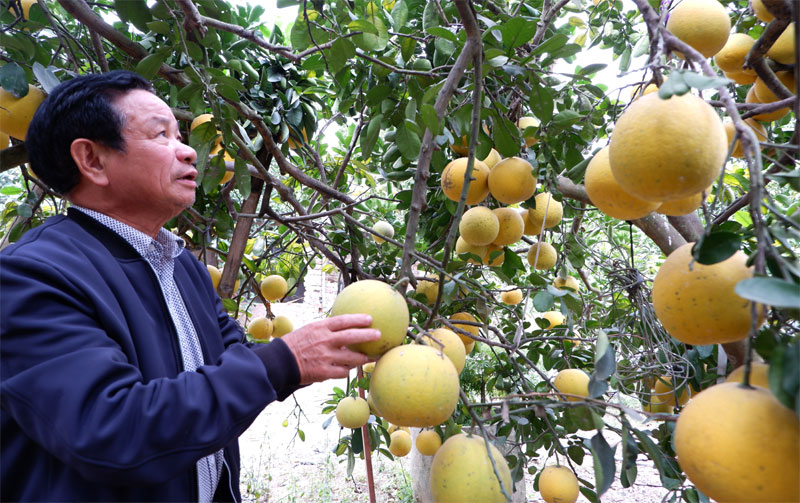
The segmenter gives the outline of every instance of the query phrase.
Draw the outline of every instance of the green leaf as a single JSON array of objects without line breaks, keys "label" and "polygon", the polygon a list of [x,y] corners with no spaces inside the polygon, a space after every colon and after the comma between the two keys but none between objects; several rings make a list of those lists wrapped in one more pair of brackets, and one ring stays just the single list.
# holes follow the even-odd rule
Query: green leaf
[{"label": "green leaf", "polygon": [[557,114],[553,119],[554,125],[565,127],[575,123],[582,117],[579,113],[572,110],[563,110]]},{"label": "green leaf", "polygon": [[[355,44],[366,51],[382,51],[388,43],[389,39],[388,31],[380,18],[372,17],[372,23],[364,20],[357,20],[352,22],[347,26],[354,31],[361,31],[362,33],[354,37]],[[351,27],[357,22],[358,29],[356,30]]]},{"label": "green leaf", "polygon": [[554,101],[552,92],[548,87],[533,84],[529,97],[529,104],[534,114],[543,124],[549,122],[553,116],[554,106]]},{"label": "green leaf", "polygon": [[392,17],[392,21],[393,27],[397,30],[405,26],[408,20],[409,10],[404,0],[397,0],[391,12]]},{"label": "green leaf", "polygon": [[397,139],[397,145],[404,158],[413,161],[417,159],[421,145],[421,141],[418,135],[412,131],[406,125],[398,128]]},{"label": "green leaf", "polygon": [[611,448],[600,431],[590,441],[594,463],[595,481],[598,496],[601,496],[605,491],[609,489],[615,478],[616,468],[614,457],[615,448]]},{"label": "green leaf", "polygon": [[131,23],[139,30],[145,33],[149,32],[147,24],[153,20],[151,13],[147,6],[145,0],[115,0],[114,5],[121,20],[127,23]]},{"label": "green leaf", "polygon": [[495,126],[492,131],[492,139],[498,152],[504,157],[512,157],[517,155],[520,150],[520,134],[518,129],[515,124],[504,117],[496,118],[495,119]]},{"label": "green leaf", "polygon": [[630,47],[626,47],[620,58],[619,68],[620,72],[626,72],[630,66],[631,56],[632,51]]},{"label": "green leaf", "polygon": [[19,194],[25,192],[23,191],[25,190],[20,187],[14,186],[7,186],[9,187],[4,187],[0,190],[0,194],[10,196]]},{"label": "green leaf", "polygon": [[422,25],[423,31],[428,32],[432,27],[441,25],[441,20],[436,2],[426,2],[426,4],[423,13],[422,21]]},{"label": "green leaf", "polygon": [[330,50],[325,51],[325,56],[333,72],[336,73],[345,67],[349,59],[355,57],[356,53],[355,46],[352,41],[346,38],[340,38],[333,42]]},{"label": "green leaf", "polygon": [[420,112],[424,125],[425,123],[426,128],[430,130],[434,136],[440,134],[442,125],[439,120],[438,115],[433,105],[427,104],[423,104],[421,107]]},{"label": "green leaf", "polygon": [[[686,71],[682,73],[683,80],[690,86],[699,90],[722,87],[727,86],[731,81],[726,78],[717,76],[715,77],[711,77],[692,72]],[[669,78],[673,78],[671,74]]]},{"label": "green leaf", "polygon": [[17,215],[22,218],[26,218],[31,217],[33,213],[33,209],[31,205],[23,202],[19,204],[16,208]]},{"label": "green leaf", "polygon": [[54,88],[60,84],[59,80],[55,75],[51,67],[45,67],[37,61],[33,63],[32,70],[36,78],[39,82],[46,93],[50,93]]},{"label": "green leaf", "polygon": [[554,305],[555,297],[547,291],[540,291],[532,298],[533,305],[537,311],[541,312],[545,312],[551,310]]},{"label": "green leaf", "polygon": [[362,135],[360,139],[361,154],[362,160],[366,161],[371,155],[375,144],[379,136],[383,119],[383,114],[378,114],[377,116],[373,117],[367,125],[365,134]]},{"label": "green leaf", "polygon": [[527,20],[521,17],[514,17],[505,22],[500,30],[501,32],[504,45],[511,49],[516,48],[530,41],[536,32],[536,22],[531,20]]},{"label": "green leaf", "polygon": [[769,277],[755,277],[739,281],[735,288],[735,293],[741,297],[758,303],[768,305],[777,308],[800,309],[800,287],[796,283],[792,283],[779,278]]},{"label": "green leaf", "polygon": [[21,98],[27,95],[29,88],[26,75],[24,69],[15,62],[12,62],[0,67],[0,84],[2,88],[17,98]]},{"label": "green leaf", "polygon": [[713,232],[700,239],[694,246],[692,252],[698,263],[706,265],[712,265],[723,261],[729,258],[740,248],[742,240],[741,235],[733,232],[720,231],[718,232]]},{"label": "green leaf", "polygon": [[568,36],[562,33],[556,33],[556,34],[539,44],[530,54],[533,56],[542,54],[546,52],[552,53],[565,45],[569,39]]},{"label": "green leaf", "polygon": [[150,32],[156,33],[164,35],[167,35],[171,33],[171,27],[169,23],[165,21],[159,20],[155,20],[157,21],[152,21],[147,23],[147,27]]},{"label": "green leaf", "polygon": [[797,411],[798,404],[797,399],[800,392],[800,343],[796,342],[786,347],[778,346],[771,356],[768,379],[771,390],[777,399],[786,406],[791,409]]},{"label": "green leaf", "polygon": [[581,75],[590,75],[602,70],[607,67],[607,64],[599,63],[594,63],[596,64],[591,64],[581,69],[578,73]]},{"label": "green leaf", "polygon": [[438,26],[434,26],[427,30],[429,34],[448,40],[452,42],[457,42],[458,38],[456,34],[444,27]]},{"label": "green leaf", "polygon": [[570,446],[567,450],[568,455],[576,464],[580,465],[582,464],[585,453],[584,449],[579,445],[574,445]]},{"label": "green leaf", "polygon": [[524,271],[525,269],[524,265],[519,255],[513,251],[510,247],[504,247],[504,260],[501,268],[506,277],[510,279],[514,277],[518,271]]},{"label": "green leaf", "polygon": [[146,79],[151,80],[157,73],[161,65],[166,59],[167,55],[166,53],[156,52],[157,53],[151,54],[140,61],[137,65],[135,71]]}]

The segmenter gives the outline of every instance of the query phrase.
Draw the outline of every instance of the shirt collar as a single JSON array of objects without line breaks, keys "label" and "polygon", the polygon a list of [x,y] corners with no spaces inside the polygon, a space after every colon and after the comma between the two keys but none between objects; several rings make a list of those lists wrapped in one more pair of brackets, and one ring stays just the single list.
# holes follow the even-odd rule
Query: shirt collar
[{"label": "shirt collar", "polygon": [[93,218],[116,233],[132,246],[141,256],[147,258],[154,253],[167,258],[175,258],[180,254],[185,245],[184,240],[164,228],[160,229],[157,235],[153,238],[133,227],[109,216],[91,209],[76,205],[72,205],[72,207]]}]

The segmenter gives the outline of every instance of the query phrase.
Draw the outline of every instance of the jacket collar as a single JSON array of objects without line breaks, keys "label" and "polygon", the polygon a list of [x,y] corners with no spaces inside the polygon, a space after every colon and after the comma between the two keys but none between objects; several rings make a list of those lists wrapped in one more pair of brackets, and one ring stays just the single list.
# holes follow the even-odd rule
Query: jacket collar
[{"label": "jacket collar", "polygon": [[67,213],[67,217],[79,225],[88,233],[94,237],[104,245],[115,257],[123,259],[142,259],[141,255],[124,239],[118,234],[88,215],[74,208],[68,208]]}]

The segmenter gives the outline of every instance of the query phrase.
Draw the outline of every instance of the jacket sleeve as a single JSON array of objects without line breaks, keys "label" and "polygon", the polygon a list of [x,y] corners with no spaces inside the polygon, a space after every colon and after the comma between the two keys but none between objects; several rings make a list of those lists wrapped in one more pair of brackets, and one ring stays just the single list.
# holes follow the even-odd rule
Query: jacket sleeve
[{"label": "jacket sleeve", "polygon": [[[78,275],[71,276],[39,260],[9,254],[0,257],[0,342],[0,407],[14,419],[31,439],[91,480],[107,484],[153,484],[163,482],[188,469],[201,457],[217,451],[236,438],[266,405],[278,397],[263,358],[241,343],[229,343],[217,361],[199,368],[197,372],[182,372],[173,378],[157,378],[146,381],[112,332],[126,328],[98,318],[104,297],[103,286],[83,283]],[[281,344],[271,350],[280,360]]]}]

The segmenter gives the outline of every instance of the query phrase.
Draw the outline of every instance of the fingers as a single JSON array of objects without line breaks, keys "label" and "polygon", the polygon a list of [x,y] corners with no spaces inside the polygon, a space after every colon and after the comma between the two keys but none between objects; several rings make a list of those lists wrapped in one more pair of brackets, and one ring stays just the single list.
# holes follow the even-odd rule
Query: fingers
[{"label": "fingers", "polygon": [[334,345],[342,346],[374,341],[380,339],[381,335],[380,330],[369,328],[352,328],[349,329],[332,332],[329,338],[329,342]]},{"label": "fingers", "polygon": [[327,318],[318,322],[317,323],[332,331],[338,331],[358,327],[369,327],[372,322],[372,316],[365,314],[347,314]]}]

